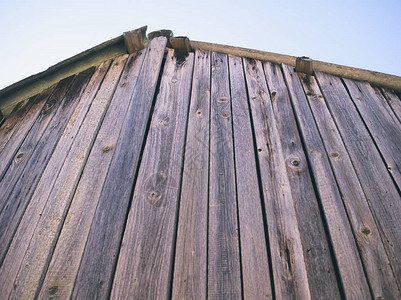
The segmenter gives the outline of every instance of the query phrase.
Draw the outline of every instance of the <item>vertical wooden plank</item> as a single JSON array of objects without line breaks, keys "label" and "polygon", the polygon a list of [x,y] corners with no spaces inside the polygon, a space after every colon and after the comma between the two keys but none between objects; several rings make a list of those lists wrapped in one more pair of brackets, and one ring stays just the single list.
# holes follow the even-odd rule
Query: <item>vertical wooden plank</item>
[{"label": "vertical wooden plank", "polygon": [[191,298],[206,299],[207,291],[207,223],[208,201],[209,151],[209,129],[210,107],[210,52],[200,50],[196,50],[192,86],[185,151],[178,223],[173,284],[172,299],[182,299]]},{"label": "vertical wooden plank", "polygon": [[72,82],[74,78],[70,77],[63,80],[59,83],[54,91],[50,95],[49,90],[41,95],[46,101],[46,104],[43,108],[34,125],[16,153],[13,156],[11,160],[12,161],[8,168],[6,167],[4,175],[0,183],[0,210],[2,211],[7,202],[7,200],[15,184],[33,153],[37,144],[50,121],[57,110],[61,102]]},{"label": "vertical wooden plank", "polygon": [[[66,92],[69,88],[74,77],[69,78],[61,81],[56,88],[54,92],[49,98],[46,104],[32,129],[22,145],[19,152],[24,154],[21,158],[28,156],[30,159],[24,164],[31,173],[25,173],[24,176],[31,176],[35,179],[34,173],[32,169],[41,157],[43,160],[38,163],[47,163],[43,159],[50,156],[53,146],[53,141],[48,139],[49,134],[44,134],[46,127],[51,122],[52,118],[60,106],[62,101],[67,97]],[[0,238],[4,240],[0,245],[0,256],[2,263],[0,270],[0,294],[5,295],[9,295],[13,285],[14,280],[20,266],[19,262],[23,259],[23,250],[16,255],[13,255],[20,250],[11,245],[9,255],[5,258],[12,235],[5,235],[7,229],[10,229],[10,220],[13,219],[15,212],[19,212],[19,216],[21,216],[29,202],[30,198],[24,198],[24,193],[19,197],[9,198],[7,203],[0,215],[1,225],[0,224],[1,233]],[[25,188],[29,188],[29,180],[23,181],[18,183],[26,183]],[[43,164],[36,166],[40,170]],[[18,222],[14,222],[13,225],[18,225]],[[40,156],[43,151],[44,157]],[[49,144],[49,148],[45,147]]]},{"label": "vertical wooden plank", "polygon": [[272,104],[278,128],[278,133],[281,139],[284,157],[286,163],[290,186],[294,201],[301,235],[304,254],[310,289],[312,298],[338,298],[338,285],[333,283],[337,282],[329,247],[328,241],[319,208],[317,197],[315,193],[306,159],[292,110],[287,88],[284,81],[281,71],[280,66],[268,62],[264,62],[264,69],[271,96]]},{"label": "vertical wooden plank", "polygon": [[[14,133],[9,138],[7,142],[2,146],[0,146],[1,150],[0,155],[0,180],[2,179],[9,166],[12,162],[12,160],[22,144],[25,138],[34,124],[47,100],[48,96],[52,93],[53,88],[50,88],[45,91],[29,100],[25,107],[28,111],[26,113],[20,120],[21,124],[17,124],[15,129],[8,131]],[[12,118],[16,118],[20,116],[13,115]],[[7,122],[6,126],[10,126],[9,122]]]},{"label": "vertical wooden plank", "polygon": [[240,234],[240,241],[244,299],[272,299],[270,273],[268,256],[262,211],[262,201],[260,194],[255,157],[255,148],[252,131],[242,61],[240,57],[229,56],[230,87],[232,102],[233,130],[237,192]]},{"label": "vertical wooden plank", "polygon": [[401,231],[398,229],[401,228],[401,198],[390,176],[385,167],[378,151],[368,131],[364,125],[343,84],[339,78],[319,72],[317,72],[316,77],[331,114],[335,122],[351,160],[374,215],[378,227],[382,232],[382,237],[393,271],[400,287],[401,269]]},{"label": "vertical wooden plank", "polygon": [[[47,268],[56,241],[72,196],[94,139],[119,79],[128,55],[124,55],[115,59],[100,89],[98,81],[94,86],[96,88],[87,91],[90,97],[82,97],[77,107],[76,114],[72,116],[52,156],[64,162],[58,169],[56,174],[52,174],[54,169],[52,165],[43,173],[41,182],[48,183],[48,187],[41,189],[41,193],[33,197],[26,213],[31,215],[31,226],[36,225],[32,233],[23,238],[30,241],[21,264],[28,267],[21,268],[15,281],[11,297],[22,298],[34,298],[37,290],[40,286]],[[68,130],[75,126],[73,132]],[[41,218],[35,218],[38,214]]]},{"label": "vertical wooden plank", "polygon": [[377,94],[380,90],[382,92],[390,106],[393,111],[399,122],[401,122],[401,101],[400,99],[394,91],[388,89],[382,88],[375,88]]},{"label": "vertical wooden plank", "polygon": [[[342,199],[321,138],[304,92],[298,77],[291,66],[282,65],[283,73],[287,86],[293,107],[294,115],[297,121],[313,176],[326,221],[343,288],[346,297],[358,299],[371,297],[369,288],[360,257],[359,253]],[[381,292],[373,296],[381,296]]]},{"label": "vertical wooden plank", "polygon": [[160,90],[156,101],[153,115],[134,192],[114,279],[111,298],[116,299],[165,299],[169,297],[174,253],[174,241],[178,209],[178,199],[181,186],[181,177],[185,137],[191,86],[194,56],[191,52],[184,61],[178,60],[174,55],[175,50],[169,49],[161,81]]},{"label": "vertical wooden plank", "polygon": [[356,238],[360,253],[374,298],[395,299],[400,297],[395,278],[381,238],[380,230],[375,221],[369,205],[368,199],[372,197],[368,194],[365,195],[338,130],[326,105],[320,90],[314,77],[299,74],[300,79],[308,99],[309,104],[321,136],[337,182]]},{"label": "vertical wooden plank", "polygon": [[237,204],[235,184],[234,161],[232,131],[231,96],[230,98],[228,60],[226,54],[212,52],[211,94],[211,113],[210,136],[210,166],[209,189],[209,216],[208,239],[208,299],[237,299],[241,297],[241,278],[238,227]]},{"label": "vertical wooden plank", "polygon": [[[3,124],[0,123],[0,154],[2,153],[5,146],[8,142],[11,137],[14,133],[24,122],[23,121],[27,112],[30,111],[31,107],[38,95],[37,95],[20,102],[16,105],[11,113],[7,118],[3,120]],[[1,111],[0,113],[0,119],[2,119]],[[2,167],[0,170],[4,169]]]},{"label": "vertical wooden plank", "polygon": [[147,50],[147,55],[143,65],[133,95],[133,105],[129,107],[109,170],[103,188],[89,233],[74,289],[72,297],[84,299],[93,298],[106,298],[110,292],[112,279],[120,246],[133,183],[149,117],[166,44],[166,37],[152,39]]},{"label": "vertical wooden plank", "polygon": [[[28,135],[21,146],[17,154],[14,156],[13,161],[6,173],[0,184],[0,241],[0,262],[2,262],[6,253],[14,231],[30,199],[30,195],[20,193],[21,189],[27,189],[29,191],[34,188],[30,180],[35,181],[42,167],[41,163],[37,168],[39,158],[46,159],[52,151],[52,141],[48,147],[46,147],[46,138],[43,139],[43,135],[62,101],[65,97],[66,93],[74,78],[71,77],[60,82],[50,97],[48,94],[43,95],[48,98],[46,104]],[[25,180],[25,177],[31,177]]]},{"label": "vertical wooden plank", "polygon": [[260,175],[265,208],[273,276],[275,299],[311,299],[311,294],[307,274],[299,227],[288,177],[280,138],[261,62],[250,59],[243,59],[246,80],[257,149]]},{"label": "vertical wooden plank", "polygon": [[387,110],[383,103],[387,103],[381,94],[375,92],[368,82],[360,82],[347,79],[343,79],[353,101],[364,121],[378,148],[382,155],[388,170],[401,190],[401,124],[391,110]]},{"label": "vertical wooden plank", "polygon": [[70,298],[73,287],[80,263],[85,244],[93,217],[103,185],[115,148],[120,132],[127,108],[132,104],[132,94],[135,87],[144,56],[145,51],[141,54],[130,55],[117,87],[95,140],[77,187],[69,209],[48,268],[39,296],[39,298],[57,297],[62,298]]}]

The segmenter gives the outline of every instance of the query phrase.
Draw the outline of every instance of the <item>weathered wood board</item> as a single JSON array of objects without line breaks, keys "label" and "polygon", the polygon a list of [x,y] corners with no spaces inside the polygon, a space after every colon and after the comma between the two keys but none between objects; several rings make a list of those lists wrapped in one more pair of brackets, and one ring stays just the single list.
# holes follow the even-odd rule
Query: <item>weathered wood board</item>
[{"label": "weathered wood board", "polygon": [[137,171],[138,163],[144,141],[147,126],[153,102],[166,44],[166,39],[162,37],[152,40],[147,49],[147,55],[141,69],[140,74],[133,95],[133,104],[128,109],[112,161],[109,168],[88,237],[72,295],[73,298],[106,298],[110,292],[114,270],[116,265],[131,195],[133,182]]},{"label": "weathered wood board", "polygon": [[174,261],[175,238],[177,223],[183,159],[185,136],[187,124],[191,81],[194,59],[195,54],[191,53],[184,59],[174,57],[174,50],[170,49],[167,53],[166,62],[161,80],[160,91],[157,97],[140,168],[138,174],[119,256],[111,294],[111,298],[118,299],[125,299],[131,297],[137,299],[167,299],[170,293],[172,272]]},{"label": "weathered wood board", "polygon": [[263,69],[262,62],[244,58],[244,67],[256,144],[262,189],[268,233],[268,243],[271,260],[273,285],[276,299],[293,299],[297,298],[310,299],[311,297],[299,227],[292,195],[280,138],[278,134],[277,125]]},{"label": "weathered wood board", "polygon": [[299,76],[305,92],[307,96],[309,105],[323,141],[326,153],[329,159],[345,206],[347,210],[347,214],[353,228],[353,233],[356,239],[359,250],[370,287],[375,298],[383,297],[386,299],[395,299],[401,296],[384,247],[378,226],[370,209],[368,200],[369,194],[365,194],[362,188],[345,146],[338,130],[328,109],[322,94],[315,78],[310,76],[300,74]]},{"label": "weathered wood board", "polygon": [[[330,246],[327,233],[324,227],[318,200],[318,195],[315,193],[310,171],[292,109],[288,91],[286,87],[280,66],[265,61],[263,65],[270,94],[275,118],[277,122],[277,134],[281,140],[283,154],[289,179],[289,183],[296,211],[303,249],[310,290],[312,298],[339,298],[338,289],[335,270],[331,255]],[[326,282],[331,282],[333,285],[327,286]]]},{"label": "weathered wood board", "polygon": [[108,169],[115,150],[115,146],[118,140],[125,114],[132,101],[132,94],[136,84],[145,54],[131,55],[128,60],[105,116],[95,140],[80,179],[70,206],[47,271],[39,296],[39,298],[55,297],[66,298],[70,298],[81,260],[88,234],[107,172],[103,171]]},{"label": "weathered wood board", "polygon": [[272,299],[270,268],[263,215],[262,202],[257,171],[255,156],[255,148],[251,123],[249,106],[242,61],[240,57],[229,56],[229,63],[230,85],[232,111],[233,133],[235,160],[237,198],[238,204],[239,224],[243,293],[244,299]]},{"label": "weathered wood board", "polygon": [[241,297],[242,287],[239,242],[239,234],[236,191],[235,186],[235,172],[232,133],[232,119],[229,80],[228,58],[226,54],[212,52],[211,93],[210,150],[209,197],[208,255],[208,299],[237,299]]},{"label": "weathered wood board", "polygon": [[340,79],[334,76],[317,72],[316,77],[327,105],[347,150],[371,209],[380,232],[391,266],[400,287],[401,269],[401,230],[400,218],[401,206],[401,197],[389,173],[371,136],[359,114],[352,102],[345,87]]},{"label": "weathered wood board", "polygon": [[208,196],[209,158],[209,129],[210,107],[210,83],[211,53],[206,51],[198,50],[195,53],[191,95],[185,151],[179,213],[175,254],[172,299],[184,299],[193,295],[200,299],[206,299],[207,291],[207,242]]}]

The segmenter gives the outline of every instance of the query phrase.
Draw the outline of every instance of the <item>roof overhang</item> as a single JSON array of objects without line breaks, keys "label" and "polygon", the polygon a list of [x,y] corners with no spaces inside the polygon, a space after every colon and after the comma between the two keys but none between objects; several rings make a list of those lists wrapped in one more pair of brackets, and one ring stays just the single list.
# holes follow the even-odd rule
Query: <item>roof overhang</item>
[{"label": "roof overhang", "polygon": [[282,63],[296,67],[299,71],[308,73],[318,71],[349,79],[365,81],[377,86],[390,88],[397,92],[401,92],[401,77],[393,75],[314,60],[305,57],[299,58],[292,56],[257,50],[211,43],[196,41],[191,41],[187,38],[183,39],[174,39],[171,30],[161,30],[150,33],[146,36],[146,26],[137,29],[127,32],[122,35],[105,42],[61,62],[40,73],[33,75],[3,89],[0,92],[0,111],[6,116],[10,113],[17,103],[40,92],[50,86],[71,75],[76,74],[92,66],[98,65],[104,61],[146,47],[150,39],[162,35],[167,37],[169,41],[167,46],[180,50],[189,51],[199,49],[225,53],[237,56],[246,57],[280,64]]}]

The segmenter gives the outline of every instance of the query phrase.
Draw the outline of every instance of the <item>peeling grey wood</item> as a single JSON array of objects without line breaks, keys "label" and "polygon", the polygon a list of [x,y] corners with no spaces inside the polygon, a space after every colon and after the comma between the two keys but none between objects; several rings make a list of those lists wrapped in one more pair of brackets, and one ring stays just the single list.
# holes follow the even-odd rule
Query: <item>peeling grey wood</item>
[{"label": "peeling grey wood", "polygon": [[73,298],[106,298],[111,290],[112,278],[118,255],[134,179],[141,150],[152,105],[166,44],[166,39],[162,37],[151,41],[146,51],[148,53],[143,64],[133,95],[133,104],[128,109],[116,148],[102,191],[88,237],[72,295]]},{"label": "peeling grey wood", "polygon": [[[82,93],[94,69],[83,72],[75,77],[71,86],[68,81],[63,83],[60,90],[56,90],[49,99],[37,121],[38,124],[42,125],[41,120],[46,120],[47,114],[49,119],[43,124],[45,128],[41,130],[40,139],[36,139],[32,145],[34,149],[27,162],[18,180],[13,189],[9,199],[13,199],[13,202],[7,203],[8,213],[1,212],[1,217],[7,226],[2,227],[7,233],[2,233],[1,238],[6,240],[1,243],[6,250],[22,217],[31,218],[28,214],[23,215],[43,171],[46,167],[56,145],[72,113],[78,102],[76,100]],[[13,282],[20,266],[19,262],[22,260],[23,250],[17,246],[18,242],[18,238],[14,238],[6,257],[0,270],[0,290],[2,295],[9,295],[13,287]],[[19,150],[25,149],[24,143]],[[30,130],[30,134],[37,131]],[[3,276],[5,271],[8,276]],[[25,146],[29,149],[29,144]]]},{"label": "peeling grey wood", "polygon": [[[42,183],[48,182],[48,186],[38,186],[38,192],[31,202],[29,214],[34,216],[41,215],[37,220],[34,232],[23,239],[30,240],[29,245],[25,253],[22,264],[30,267],[21,268],[15,281],[12,296],[19,298],[34,298],[40,287],[52,254],[62,225],[78,180],[94,139],[105,111],[109,104],[127,58],[127,54],[114,60],[102,83],[103,78],[110,62],[106,63],[88,87],[80,98],[77,107],[61,137],[52,157],[56,161],[64,161],[63,165],[54,163],[42,174]],[[56,173],[52,170],[58,165]],[[102,84],[99,90],[100,82]]]},{"label": "peeling grey wood", "polygon": [[315,78],[311,76],[299,75],[300,79],[308,99],[308,102],[319,130],[321,136],[337,182],[348,216],[353,228],[353,233],[356,239],[367,276],[374,298],[384,297],[384,299],[395,299],[400,298],[400,293],[386,253],[378,226],[375,221],[368,200],[369,194],[365,195],[339,132],[327,107],[325,101]]},{"label": "peeling grey wood", "polygon": [[400,99],[394,91],[388,89],[382,88],[375,88],[377,93],[379,89],[382,93],[383,93],[386,99],[393,111],[397,118],[400,123],[401,121],[401,101]]},{"label": "peeling grey wood", "polygon": [[392,111],[387,109],[383,104],[387,104],[381,93],[376,93],[369,83],[354,81],[348,79],[344,79],[345,84],[355,105],[362,117],[379,150],[383,157],[386,166],[389,172],[397,184],[399,189],[401,189],[401,124]]},{"label": "peeling grey wood", "polygon": [[253,124],[257,149],[260,174],[266,214],[270,253],[271,257],[275,299],[311,299],[310,285],[306,271],[305,255],[303,251],[300,231],[295,209],[294,200],[292,196],[281,141],[279,136],[276,122],[261,62],[250,59],[243,59]]},{"label": "peeling grey wood", "polygon": [[212,52],[211,94],[210,149],[209,206],[208,249],[208,299],[239,299],[241,295],[241,280],[238,221],[237,210],[237,201],[235,187],[234,154],[233,150],[231,100],[229,85],[229,78],[228,59],[226,54]]},{"label": "peeling grey wood", "polygon": [[30,99],[25,103],[20,106],[22,107],[17,106],[13,113],[8,118],[1,128],[1,132],[0,153],[0,180],[2,179],[16,154],[34,124],[47,100],[48,96],[52,93],[53,89],[51,88]]},{"label": "peeling grey wood", "polygon": [[208,203],[209,151],[209,129],[210,107],[210,83],[211,55],[208,51],[196,50],[192,86],[185,151],[178,224],[174,268],[172,299],[184,299],[193,295],[200,299],[206,299],[207,293],[207,225]]},{"label": "peeling grey wood", "polygon": [[[268,86],[270,92],[273,109],[277,124],[278,131],[277,135],[280,137],[289,180],[290,187],[294,202],[300,231],[311,295],[312,298],[339,298],[339,293],[335,271],[329,247],[330,247],[327,234],[324,228],[317,197],[315,193],[308,165],[292,110],[288,92],[281,70],[280,66],[270,63],[264,62],[264,70]],[[332,284],[328,286],[326,282],[331,282]]]},{"label": "peeling grey wood", "polygon": [[233,134],[235,158],[236,180],[236,184],[238,203],[242,275],[244,299],[272,299],[271,283],[267,245],[266,241],[262,211],[262,202],[259,187],[255,157],[255,148],[252,130],[244,75],[242,61],[240,57],[229,56],[230,87],[232,102]]},{"label": "peeling grey wood", "polygon": [[396,279],[400,287],[401,269],[401,231],[398,229],[401,228],[401,197],[395,186],[391,177],[384,165],[380,155],[372,139],[341,80],[337,77],[317,72],[316,77],[328,107],[350,157],[375,219],[376,224],[380,231],[383,242]]},{"label": "peeling grey wood", "polygon": [[58,297],[66,299],[70,298],[79,267],[92,220],[109,166],[112,159],[127,109],[132,104],[132,94],[136,84],[145,54],[134,54],[129,57],[105,116],[101,123],[99,131],[84,168],[69,209],[48,268],[40,293],[38,298]]},{"label": "peeling grey wood", "polygon": [[125,230],[115,274],[111,297],[115,299],[165,299],[169,297],[171,280],[171,273],[174,261],[174,240],[177,223],[183,159],[185,135],[186,131],[194,57],[193,53],[189,54],[184,61],[178,61],[174,55],[175,50],[169,49],[167,55],[158,96],[156,100],[155,106],[138,175]]},{"label": "peeling grey wood", "polygon": [[[320,135],[301,84],[298,77],[291,67],[282,64],[283,72],[293,107],[294,112],[310,166],[328,228],[332,245],[343,287],[346,298],[362,299],[371,297],[369,288],[357,247],[343,202]],[[373,296],[381,296],[381,294]]]}]

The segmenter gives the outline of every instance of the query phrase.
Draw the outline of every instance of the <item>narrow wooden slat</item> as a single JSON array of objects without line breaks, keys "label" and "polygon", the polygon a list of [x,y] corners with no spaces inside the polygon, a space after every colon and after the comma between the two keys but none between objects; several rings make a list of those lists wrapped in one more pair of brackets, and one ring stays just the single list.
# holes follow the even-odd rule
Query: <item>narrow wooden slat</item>
[{"label": "narrow wooden slat", "polygon": [[[383,88],[380,88],[381,92],[383,93],[387,100],[389,104],[397,118],[400,123],[401,121],[401,101],[397,94],[395,93],[391,90]],[[376,92],[378,92],[378,90],[380,89],[376,88]]]},{"label": "narrow wooden slat", "polygon": [[175,51],[170,49],[167,54],[166,62],[161,80],[160,91],[156,100],[154,111],[133,196],[131,208],[128,217],[117,266],[111,295],[112,299],[166,299],[169,294],[173,260],[175,231],[178,209],[178,199],[181,186],[181,177],[186,127],[191,86],[194,56],[191,52],[183,62],[173,56]]},{"label": "narrow wooden slat", "polygon": [[345,295],[348,298],[362,299],[371,297],[370,292],[358,250],[343,202],[321,138],[317,127],[301,84],[298,77],[291,66],[282,65],[283,73],[288,89],[293,107],[294,115],[297,121],[313,176],[321,204],[325,217],[332,244],[333,250],[335,256]]},{"label": "narrow wooden slat", "polygon": [[[26,114],[29,110],[33,102],[34,102],[38,95],[35,96],[20,102],[16,105],[11,113],[4,121],[0,126],[0,154],[1,154],[5,146],[8,142],[11,137],[14,133],[19,127],[20,125],[24,123],[23,120]],[[0,120],[2,115],[0,113]]]},{"label": "narrow wooden slat", "polygon": [[[37,163],[40,158],[45,159],[51,153],[53,144],[52,143],[47,147],[47,139],[42,136],[52,119],[72,82],[73,78],[68,78],[60,83],[51,96],[47,95],[48,99],[46,104],[30,132],[24,141],[0,184],[0,203],[1,207],[0,220],[0,262],[2,262],[12,238],[13,233],[30,199],[30,195],[20,193],[21,189],[27,189],[28,193],[35,187],[30,185],[36,180],[42,165]],[[35,169],[39,169],[36,173],[35,174]]]},{"label": "narrow wooden slat", "polygon": [[240,57],[229,56],[230,89],[231,89],[234,143],[236,178],[240,234],[240,241],[244,299],[272,299],[271,285],[269,264],[262,210],[255,157],[255,146],[253,140],[252,130],[242,62]]},{"label": "narrow wooden slat", "polygon": [[234,161],[232,131],[231,102],[229,84],[228,58],[226,54],[212,52],[211,98],[210,150],[209,204],[208,251],[208,299],[237,299],[241,297],[241,279],[237,204],[235,184]]},{"label": "narrow wooden slat", "polygon": [[120,132],[127,108],[132,104],[132,95],[145,54],[144,53],[131,55],[128,60],[110,104],[95,140],[76,190],[59,237],[38,298],[58,297],[67,299],[70,298],[73,287],[80,263],[86,240],[97,204],[110,163],[114,153],[115,148]]},{"label": "narrow wooden slat", "polygon": [[250,59],[243,59],[246,80],[255,135],[262,189],[264,200],[272,267],[275,297],[277,299],[311,299],[310,290],[307,274],[299,227],[287,172],[282,147],[272,106],[261,62]]},{"label": "narrow wooden slat", "polygon": [[321,136],[337,182],[340,189],[343,201],[353,228],[353,232],[356,238],[360,253],[374,298],[396,299],[401,297],[380,235],[380,231],[375,221],[369,206],[368,199],[370,195],[365,195],[354,169],[347,151],[336,126],[325,103],[323,96],[318,86],[315,78],[311,76],[299,75],[302,84],[308,99],[309,104]]},{"label": "narrow wooden slat", "polygon": [[148,121],[166,44],[166,38],[162,37],[152,40],[146,50],[148,54],[143,64],[133,96],[133,105],[129,107],[108,173],[103,188],[91,227],[73,291],[72,297],[84,299],[93,298],[106,298],[110,291],[112,278],[119,250],[133,183]]},{"label": "narrow wooden slat", "polygon": [[35,97],[31,98],[27,104],[20,110],[27,110],[24,116],[20,116],[20,114],[15,115],[11,114],[11,122],[6,122],[6,126],[9,126],[13,119],[20,117],[21,124],[15,124],[14,130],[9,130],[6,134],[12,133],[12,136],[9,136],[8,141],[4,140],[5,144],[0,147],[2,149],[0,153],[0,180],[2,179],[6,172],[10,164],[12,164],[12,160],[22,144],[25,138],[34,124],[41,111],[47,100],[48,96],[52,93],[53,89],[48,89]]},{"label": "narrow wooden slat", "polygon": [[199,50],[195,50],[195,63],[192,83],[192,87],[185,152],[183,175],[181,191],[174,271],[172,299],[206,299],[207,289],[207,223],[208,201],[209,153],[209,129],[210,107],[210,52]]},{"label": "narrow wooden slat", "polygon": [[[29,179],[35,180],[39,176],[32,171],[36,167],[40,170],[43,164],[37,165],[37,163],[45,163],[44,158],[50,156],[55,142],[49,138],[49,131],[46,135],[42,134],[49,123],[51,123],[52,118],[67,95],[65,94],[74,78],[70,78],[61,81],[47,102],[38,119],[20,149],[21,153],[29,154],[29,159],[25,164],[28,172],[23,175],[32,177],[19,181],[19,184],[24,183],[26,184],[25,188],[29,188],[32,183]],[[15,277],[19,269],[24,252],[19,252],[20,249],[11,245],[7,257],[6,255],[12,234],[6,234],[7,230],[13,228],[9,226],[16,226],[19,222],[12,222],[10,225],[10,220],[18,221],[13,217],[17,212],[17,217],[21,217],[30,199],[23,194],[18,197],[18,193],[14,198],[8,198],[7,206],[0,215],[1,221],[1,228],[2,232],[0,237],[3,241],[0,245],[2,265],[0,269],[0,293],[7,296],[11,291]],[[18,244],[18,238],[15,238],[13,241]],[[41,156],[43,151],[44,157]],[[41,157],[42,161],[38,161]]]},{"label": "narrow wooden slat", "polygon": [[5,171],[4,176],[0,182],[0,210],[2,211],[7,202],[6,202],[15,184],[33,153],[37,144],[50,121],[57,110],[66,92],[70,86],[73,80],[73,76],[60,82],[54,92],[50,93],[46,92],[40,95],[45,99],[46,104],[35,122],[28,135],[23,142],[18,151],[14,155],[11,160],[11,164],[7,167],[5,164]]},{"label": "narrow wooden slat", "polygon": [[[82,97],[63,134],[52,156],[58,161],[64,161],[54,173],[55,168],[51,165],[43,172],[41,183],[48,183],[47,187],[39,186],[39,192],[31,201],[26,214],[31,215],[31,226],[36,224],[34,232],[26,234],[25,240],[30,240],[21,265],[28,266],[20,269],[15,282],[11,297],[22,298],[34,298],[37,290],[40,286],[60,230],[70,203],[71,198],[94,139],[105,111],[107,108],[126,61],[127,54],[114,60],[99,91],[98,89],[105,72],[95,79],[94,86],[91,85],[84,95],[89,97]],[[39,214],[40,218],[35,218]],[[36,222],[32,224],[34,218]]]},{"label": "narrow wooden slat", "polygon": [[388,170],[401,190],[401,124],[391,110],[387,110],[383,103],[384,102],[387,104],[382,95],[378,93],[366,82],[361,82],[344,79],[345,84],[355,105],[358,109],[367,127],[384,159],[386,166]]},{"label": "narrow wooden slat", "polygon": [[339,291],[329,248],[328,239],[323,224],[317,199],[310,175],[308,166],[294,117],[286,85],[279,65],[265,62],[264,69],[268,85],[272,99],[272,104],[276,120],[277,120],[278,134],[281,139],[284,157],[286,164],[289,181],[297,215],[299,228],[301,235],[304,254],[310,289],[312,298],[338,298]]},{"label": "narrow wooden slat", "polygon": [[[349,155],[376,221],[377,226],[381,232],[382,239],[396,279],[400,287],[401,271],[401,230],[401,198],[392,180],[390,175],[384,166],[379,153],[371,137],[347,92],[343,84],[339,78],[329,75],[323,73],[317,72],[316,77],[331,114],[335,122]],[[362,229],[366,234],[368,231]]]}]

